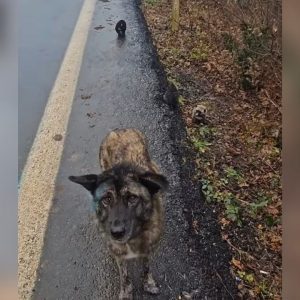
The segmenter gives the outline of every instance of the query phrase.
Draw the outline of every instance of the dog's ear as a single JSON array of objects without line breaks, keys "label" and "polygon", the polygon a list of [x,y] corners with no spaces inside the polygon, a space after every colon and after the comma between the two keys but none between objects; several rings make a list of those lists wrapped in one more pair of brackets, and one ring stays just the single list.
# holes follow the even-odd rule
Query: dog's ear
[{"label": "dog's ear", "polygon": [[69,180],[73,182],[77,183],[81,185],[93,194],[99,186],[100,185],[105,182],[107,182],[113,180],[113,175],[108,172],[105,172],[99,175],[91,174],[80,176],[69,176]]},{"label": "dog's ear", "polygon": [[98,185],[98,180],[99,176],[94,174],[88,174],[90,175],[76,176],[69,176],[69,180],[73,182],[77,183],[81,185],[85,188],[92,193],[94,192]]},{"label": "dog's ear", "polygon": [[169,184],[167,180],[163,175],[159,174],[151,173],[152,172],[147,172],[140,176],[140,181],[149,191],[151,195],[153,195],[160,191],[165,191],[168,187]]}]

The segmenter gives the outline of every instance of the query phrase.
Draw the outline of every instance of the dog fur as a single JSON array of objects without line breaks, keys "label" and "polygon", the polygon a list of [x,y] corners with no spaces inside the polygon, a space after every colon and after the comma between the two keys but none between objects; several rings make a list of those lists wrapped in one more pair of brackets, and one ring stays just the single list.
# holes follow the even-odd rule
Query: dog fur
[{"label": "dog fur", "polygon": [[135,129],[118,129],[109,133],[101,144],[99,154],[100,165],[103,171],[100,175],[91,174],[82,176],[69,176],[70,180],[83,186],[92,193],[96,213],[99,223],[107,238],[109,248],[117,263],[119,268],[121,286],[120,290],[119,299],[133,299],[133,287],[127,271],[127,260],[135,258],[141,258],[143,262],[144,290],[152,294],[159,294],[159,289],[151,274],[149,267],[149,256],[157,245],[163,232],[164,217],[162,201],[164,192],[168,184],[166,178],[160,174],[157,165],[150,159],[145,138],[141,132]]}]

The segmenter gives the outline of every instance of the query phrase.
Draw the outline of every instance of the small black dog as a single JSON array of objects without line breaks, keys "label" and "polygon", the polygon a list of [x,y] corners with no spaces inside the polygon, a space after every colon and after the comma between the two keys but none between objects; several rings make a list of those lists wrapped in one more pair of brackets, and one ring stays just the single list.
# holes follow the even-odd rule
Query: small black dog
[{"label": "small black dog", "polygon": [[126,26],[126,22],[123,20],[119,20],[121,21],[118,21],[115,27],[115,29],[119,37],[123,37],[125,36]]}]

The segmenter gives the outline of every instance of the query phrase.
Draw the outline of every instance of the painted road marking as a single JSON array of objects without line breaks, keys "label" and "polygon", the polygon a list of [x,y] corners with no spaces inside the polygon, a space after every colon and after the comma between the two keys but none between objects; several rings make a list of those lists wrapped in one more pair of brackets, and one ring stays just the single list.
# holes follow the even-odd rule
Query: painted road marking
[{"label": "painted road marking", "polygon": [[51,207],[55,189],[55,183],[63,150],[64,142],[69,118],[75,93],[84,51],[91,22],[95,7],[96,0],[85,0],[83,5],[73,33],[55,82],[49,97],[39,128],[22,174],[19,191],[18,216],[18,262],[19,266],[18,275],[18,285],[19,299],[30,299],[37,277],[37,271],[40,261],[47,224],[49,212]]}]

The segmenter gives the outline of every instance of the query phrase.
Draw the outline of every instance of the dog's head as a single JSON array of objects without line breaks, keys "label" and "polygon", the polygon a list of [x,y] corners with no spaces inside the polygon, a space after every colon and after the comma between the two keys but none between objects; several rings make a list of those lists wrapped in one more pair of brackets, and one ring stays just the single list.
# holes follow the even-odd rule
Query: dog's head
[{"label": "dog's head", "polygon": [[92,194],[96,212],[100,222],[106,233],[111,239],[121,243],[125,243],[136,236],[140,233],[145,222],[149,221],[152,215],[154,206],[154,198],[157,193],[166,189],[168,185],[166,178],[162,175],[144,171],[138,168],[126,165],[119,165],[98,175],[93,174],[81,176],[69,176],[70,180],[83,186]]}]

